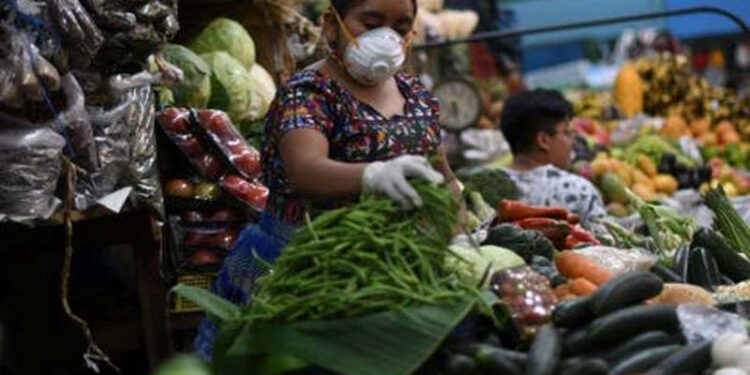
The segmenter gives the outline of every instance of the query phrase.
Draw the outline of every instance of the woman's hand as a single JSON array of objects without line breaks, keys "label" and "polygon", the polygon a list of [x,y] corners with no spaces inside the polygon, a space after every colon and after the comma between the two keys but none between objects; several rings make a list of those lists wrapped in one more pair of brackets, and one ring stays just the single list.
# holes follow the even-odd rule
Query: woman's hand
[{"label": "woman's hand", "polygon": [[444,180],[444,176],[431,167],[426,157],[411,155],[406,155],[384,162],[374,162],[365,167],[362,178],[363,192],[371,192],[384,194],[400,204],[406,209],[422,206],[422,199],[413,187],[408,182],[408,178],[419,178],[434,184],[441,184]]}]

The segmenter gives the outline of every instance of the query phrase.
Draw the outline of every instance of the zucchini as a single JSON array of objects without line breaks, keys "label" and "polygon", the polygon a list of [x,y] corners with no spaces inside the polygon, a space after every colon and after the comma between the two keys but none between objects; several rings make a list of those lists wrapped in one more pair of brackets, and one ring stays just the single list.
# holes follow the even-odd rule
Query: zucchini
[{"label": "zucchini", "polygon": [[666,333],[659,331],[654,331],[650,332],[647,332],[634,337],[611,349],[602,352],[598,357],[610,363],[617,363],[628,357],[645,350],[656,347],[671,345],[676,343],[676,340]]},{"label": "zucchini", "polygon": [[679,323],[676,311],[677,306],[671,305],[639,305],[620,310],[597,319],[590,325],[587,331],[586,341],[591,345],[599,346],[604,345],[611,345],[633,337],[647,331],[662,330],[668,332],[673,332],[679,328]]},{"label": "zucchini", "polygon": [[562,349],[562,337],[553,324],[545,324],[538,332],[530,348],[525,374],[530,375],[554,375],[559,362]]},{"label": "zucchini", "polygon": [[708,290],[714,290],[716,286],[721,285],[721,274],[714,258],[704,247],[696,247],[691,250],[688,268],[688,283],[700,286]]},{"label": "zucchini", "polygon": [[591,298],[587,296],[587,297],[576,298],[562,301],[555,308],[553,315],[553,321],[557,327],[571,328],[575,328],[589,324],[594,318],[593,312],[591,310]]},{"label": "zucchini", "polygon": [[738,254],[738,252],[730,248],[726,241],[717,233],[707,228],[701,228],[694,234],[692,247],[703,247],[713,255],[721,272],[729,277],[735,282],[739,282],[750,279],[750,262]]},{"label": "zucchini", "polygon": [[633,305],[639,304],[648,299],[657,296],[663,289],[663,281],[657,276],[651,272],[635,271],[623,274],[607,282],[597,289],[591,296],[591,309],[596,316],[602,316],[614,311]]},{"label": "zucchini", "polygon": [[600,359],[586,359],[588,360],[583,360],[567,368],[560,373],[563,375],[607,375],[609,370],[608,364],[604,361]]},{"label": "zucchini", "polygon": [[[482,346],[478,351],[475,358],[477,369],[482,372],[491,373],[517,375],[523,374],[517,361],[518,360],[517,356],[506,353],[511,351],[486,346]],[[520,365],[525,365],[526,359],[526,355],[523,355],[523,361]]]},{"label": "zucchini", "polygon": [[665,375],[700,374],[707,370],[711,365],[711,349],[712,343],[708,341],[702,343],[686,346],[682,348],[668,357],[654,368],[647,373],[650,375]]},{"label": "zucchini", "polygon": [[476,361],[471,357],[464,354],[451,354],[447,360],[445,366],[445,375],[469,375],[473,374],[477,367]]},{"label": "zucchini", "polygon": [[474,358],[480,366],[483,361],[483,358],[490,357],[494,357],[498,358],[501,357],[514,364],[516,368],[521,369],[525,367],[529,357],[526,353],[519,352],[494,346],[481,344],[474,347]]},{"label": "zucchini", "polygon": [[563,347],[563,353],[569,357],[589,353],[597,349],[596,346],[592,345],[590,340],[588,340],[587,327],[583,327],[569,332],[565,337]]},{"label": "zucchini", "polygon": [[652,272],[662,279],[663,282],[668,283],[684,283],[685,281],[683,278],[671,269],[657,263],[656,265],[651,268],[651,272]]},{"label": "zucchini", "polygon": [[611,375],[624,375],[644,373],[660,363],[673,354],[680,350],[681,346],[677,345],[671,345],[662,347],[648,349],[648,350],[636,353],[626,358],[615,365],[609,373]]}]

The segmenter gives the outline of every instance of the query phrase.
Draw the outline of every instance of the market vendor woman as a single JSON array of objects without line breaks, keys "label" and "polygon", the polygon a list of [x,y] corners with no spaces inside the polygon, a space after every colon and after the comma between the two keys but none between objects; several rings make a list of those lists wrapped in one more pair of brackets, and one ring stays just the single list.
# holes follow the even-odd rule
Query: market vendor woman
[{"label": "market vendor woman", "polygon": [[[417,11],[417,0],[333,0],[331,9],[324,19],[324,29],[331,51],[328,58],[292,75],[280,89],[267,118],[262,156],[265,182],[271,192],[261,223],[246,228],[222,267],[213,291],[234,303],[247,303],[255,282],[262,270],[254,260],[254,252],[267,261],[275,260],[295,229],[304,222],[307,214],[313,216],[322,210],[333,208],[366,192],[384,194],[408,209],[421,205],[421,199],[409,183],[409,179],[421,179],[436,183],[453,178],[441,148],[441,134],[438,124],[438,102],[416,79],[400,71],[406,57]],[[200,355],[209,359],[216,327],[204,320],[195,343]],[[427,159],[434,155],[442,155],[435,170]]]},{"label": "market vendor woman", "polygon": [[558,92],[542,90],[520,92],[507,99],[504,106],[501,122],[501,130],[510,146],[513,157],[513,164],[505,170],[520,190],[522,200],[533,205],[563,207],[580,216],[584,225],[590,224],[591,220],[607,216],[600,194],[591,182],[568,171],[571,165],[574,137],[568,123],[573,113],[571,104]]}]

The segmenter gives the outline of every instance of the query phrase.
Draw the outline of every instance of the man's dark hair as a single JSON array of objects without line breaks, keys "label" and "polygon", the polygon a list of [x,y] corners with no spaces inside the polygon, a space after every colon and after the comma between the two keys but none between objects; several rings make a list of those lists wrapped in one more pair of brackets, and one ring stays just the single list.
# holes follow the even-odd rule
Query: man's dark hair
[{"label": "man's dark hair", "polygon": [[[330,2],[332,6],[337,10],[342,17],[345,17],[348,12],[353,8],[363,3],[368,0],[331,0]],[[417,0],[412,0],[414,10],[414,14],[416,15],[418,6]]]},{"label": "man's dark hair", "polygon": [[572,116],[573,110],[572,106],[558,91],[544,90],[536,90],[534,91],[524,91],[513,95],[505,101],[501,121],[501,129],[503,134],[510,146],[513,154],[517,154],[527,152],[533,149],[538,133],[543,131],[554,135],[556,125],[562,121],[566,121]]}]

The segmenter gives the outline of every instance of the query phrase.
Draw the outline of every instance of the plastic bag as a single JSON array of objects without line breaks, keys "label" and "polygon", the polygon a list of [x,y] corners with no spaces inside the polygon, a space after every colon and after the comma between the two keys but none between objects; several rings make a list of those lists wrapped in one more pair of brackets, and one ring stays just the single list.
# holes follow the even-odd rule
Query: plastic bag
[{"label": "plastic bag", "polygon": [[72,147],[73,154],[69,155],[75,164],[89,172],[94,172],[99,169],[100,165],[96,148],[93,131],[85,106],[85,98],[81,87],[74,76],[70,72],[62,78],[62,89],[66,96],[66,101],[68,105],[67,109],[48,124],[46,125],[67,135],[68,141]]},{"label": "plastic bag", "polygon": [[643,249],[628,249],[626,250],[603,246],[593,246],[580,249],[572,250],[577,254],[585,256],[601,266],[606,268],[616,275],[639,270],[644,271],[648,271],[655,265],[658,260],[657,256]]},{"label": "plastic bag", "polygon": [[65,143],[64,138],[48,128],[10,128],[3,124],[0,128],[0,220],[24,221],[49,218],[59,206],[60,202],[54,195],[56,187],[61,171],[61,161],[60,156]]},{"label": "plastic bag", "polygon": [[122,98],[131,102],[127,115],[122,120],[129,130],[128,136],[130,160],[127,170],[126,177],[127,184],[134,186],[135,207],[149,208],[160,218],[164,218],[164,207],[160,181],[158,172],[156,147],[156,137],[154,125],[155,119],[155,96],[150,85],[145,85],[130,89]]},{"label": "plastic bag", "polygon": [[493,275],[491,281],[491,287],[494,293],[505,302],[518,329],[522,340],[526,340],[532,338],[540,327],[551,320],[553,311],[557,301],[548,279],[527,266],[520,266],[498,272]]},{"label": "plastic bag", "polygon": [[680,305],[677,309],[677,314],[682,328],[682,332],[689,344],[693,344],[708,341],[713,341],[723,334],[729,332],[742,333],[746,333],[743,319],[736,315],[713,308],[692,304]]},{"label": "plastic bag", "polygon": [[75,203],[77,209],[84,210],[89,208],[100,199],[115,190],[122,183],[130,158],[130,146],[128,142],[128,124],[122,121],[127,114],[132,103],[130,99],[110,110],[106,111],[101,108],[88,108],[90,120],[93,125],[95,142],[101,166],[97,171],[79,176],[76,188]]},{"label": "plastic bag", "polygon": [[464,157],[468,160],[478,162],[486,162],[492,160],[502,154],[510,152],[509,145],[499,130],[483,129],[470,129],[461,133],[461,141],[465,146]]},{"label": "plastic bag", "polygon": [[69,62],[72,68],[84,69],[90,66],[94,58],[104,42],[104,36],[87,11],[78,0],[51,0],[47,2],[49,17],[56,22],[68,53]]}]

